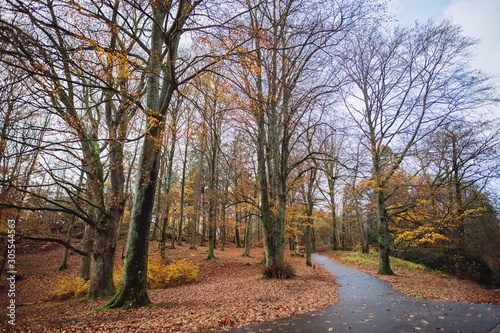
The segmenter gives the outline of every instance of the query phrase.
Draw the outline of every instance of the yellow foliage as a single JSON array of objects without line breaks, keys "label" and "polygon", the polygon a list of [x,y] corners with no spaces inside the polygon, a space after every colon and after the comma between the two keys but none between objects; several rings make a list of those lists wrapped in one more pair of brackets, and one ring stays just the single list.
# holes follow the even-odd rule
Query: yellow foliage
[{"label": "yellow foliage", "polygon": [[398,234],[394,242],[395,244],[404,243],[409,243],[413,245],[422,245],[427,244],[429,245],[434,244],[439,241],[449,241],[449,238],[437,232],[433,227],[429,226],[421,226],[414,230],[402,232],[403,233]]},{"label": "yellow foliage", "polygon": [[78,276],[74,278],[61,278],[56,285],[54,290],[51,293],[51,298],[54,299],[63,300],[76,297],[82,297],[88,294],[90,286],[90,281],[86,281]]},{"label": "yellow foliage", "polygon": [[[199,268],[185,259],[175,260],[169,265],[165,265],[159,258],[149,262],[147,280],[150,289],[160,289],[197,281],[199,277]],[[61,278],[55,286],[50,295],[52,299],[63,300],[85,296],[89,293],[90,287],[90,281],[86,281],[77,276],[73,278]],[[113,275],[113,283],[116,289],[119,286],[122,275],[122,269],[117,269]]]},{"label": "yellow foliage", "polygon": [[165,265],[160,258],[151,260],[148,266],[148,276],[147,276],[149,288],[154,289],[161,289],[174,286],[197,281],[199,276],[199,268],[185,259],[175,260],[170,264]]}]

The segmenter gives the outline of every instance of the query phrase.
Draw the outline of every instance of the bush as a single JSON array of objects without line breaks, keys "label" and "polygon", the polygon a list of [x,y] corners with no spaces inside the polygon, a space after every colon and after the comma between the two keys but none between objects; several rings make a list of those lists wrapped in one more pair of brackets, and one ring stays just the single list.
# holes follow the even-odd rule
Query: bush
[{"label": "bush", "polygon": [[[165,265],[160,259],[155,259],[149,262],[147,281],[150,289],[160,289],[197,281],[199,276],[199,269],[196,265],[192,264],[185,259],[175,260],[169,265]],[[63,300],[85,296],[89,293],[90,287],[90,281],[86,281],[78,277],[72,278],[61,278],[50,295],[52,299]],[[114,270],[113,281],[115,288],[119,287],[122,274],[122,269]]]},{"label": "bush", "polygon": [[288,262],[284,262],[283,266],[279,266],[275,265],[276,266],[265,267],[263,271],[263,278],[266,279],[274,278],[279,279],[286,279],[291,278],[295,276],[295,270],[292,265]]},{"label": "bush", "polygon": [[457,275],[462,278],[475,282],[484,286],[492,285],[492,278],[493,272],[487,262],[482,258],[473,254],[469,254],[458,258],[456,266]]},{"label": "bush", "polygon": [[161,289],[193,282],[197,281],[199,276],[199,268],[185,259],[175,260],[170,264],[166,265],[159,258],[151,261],[148,266],[148,284],[150,289]]},{"label": "bush", "polygon": [[78,276],[74,278],[61,278],[56,285],[55,288],[50,295],[52,299],[65,300],[71,298],[75,298],[82,297],[88,294],[90,286],[90,281],[86,281]]},{"label": "bush", "polygon": [[402,259],[417,263],[422,264],[431,269],[438,270],[457,277],[466,279],[486,286],[491,285],[495,285],[494,279],[495,279],[493,270],[487,262],[480,255],[476,255],[471,253],[461,254],[454,253],[453,251],[445,252],[441,251],[438,249],[431,249],[409,248],[404,254],[400,255]]}]

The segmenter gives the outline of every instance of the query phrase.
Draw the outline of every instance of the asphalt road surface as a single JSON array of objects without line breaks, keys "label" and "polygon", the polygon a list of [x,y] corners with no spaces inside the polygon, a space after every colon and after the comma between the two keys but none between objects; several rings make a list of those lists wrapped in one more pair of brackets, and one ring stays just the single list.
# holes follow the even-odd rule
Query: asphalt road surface
[{"label": "asphalt road surface", "polygon": [[435,302],[413,297],[407,296],[393,289],[390,284],[365,273],[343,266],[330,259],[323,256],[314,254],[313,259],[334,275],[336,282],[340,284],[339,291],[340,301],[327,309],[323,310],[252,325],[229,331],[234,333],[271,332],[301,333],[346,332],[390,333],[397,332],[461,332],[465,333],[480,332],[497,332],[500,327],[500,307],[492,305]]}]

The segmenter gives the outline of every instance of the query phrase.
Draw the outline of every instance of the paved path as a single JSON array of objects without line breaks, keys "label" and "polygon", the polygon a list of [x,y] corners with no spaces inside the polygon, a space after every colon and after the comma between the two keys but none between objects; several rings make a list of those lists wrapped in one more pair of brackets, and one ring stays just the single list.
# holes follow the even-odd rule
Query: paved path
[{"label": "paved path", "polygon": [[284,332],[288,333],[355,332],[383,333],[410,332],[491,332],[500,322],[500,306],[477,304],[445,303],[425,300],[407,296],[393,289],[391,285],[372,276],[356,270],[343,266],[328,258],[315,254],[312,259],[336,276],[336,281],[341,285],[339,289],[340,301],[327,309],[254,325],[229,331],[235,333],[242,332]]}]

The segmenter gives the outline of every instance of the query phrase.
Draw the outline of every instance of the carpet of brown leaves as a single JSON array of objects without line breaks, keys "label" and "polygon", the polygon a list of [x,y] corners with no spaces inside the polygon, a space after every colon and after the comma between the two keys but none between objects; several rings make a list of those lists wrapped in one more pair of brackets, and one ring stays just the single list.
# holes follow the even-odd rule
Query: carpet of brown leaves
[{"label": "carpet of brown leaves", "polygon": [[[25,244],[18,247],[17,270],[22,277],[16,284],[16,331],[31,332],[204,332],[238,327],[253,323],[324,308],[338,301],[337,289],[332,276],[320,267],[314,269],[305,266],[304,258],[288,258],[298,273],[295,278],[283,281],[261,279],[261,266],[257,263],[263,259],[263,250],[259,248],[252,249],[250,258],[241,257],[243,250],[235,248],[234,244],[228,244],[225,251],[216,250],[216,260],[206,261],[206,247],[191,251],[187,245],[166,252],[169,259],[186,258],[200,266],[200,279],[198,283],[161,290],[151,290],[149,294],[154,306],[146,308],[123,311],[97,311],[96,308],[105,304],[108,300],[89,301],[82,299],[62,301],[50,300],[50,293],[59,278],[77,276],[79,257],[74,254],[70,256],[70,269],[60,272],[58,271],[63,249],[56,244],[37,246]],[[4,331],[12,327],[6,323],[5,307],[7,289],[3,280],[0,284],[1,297],[0,324]],[[116,266],[122,265],[121,252],[120,247],[117,252]],[[155,244],[151,244],[152,255],[158,255]]]},{"label": "carpet of brown leaves", "polygon": [[335,253],[326,252],[321,254],[343,263],[345,265],[365,272],[388,282],[397,290],[409,295],[437,301],[448,302],[474,303],[491,304],[500,304],[500,290],[495,290],[487,289],[475,283],[447,275],[443,273],[432,271],[420,271],[416,272],[407,270],[403,271],[395,270],[395,276],[378,275],[376,270],[360,266],[342,262],[342,257]]}]

